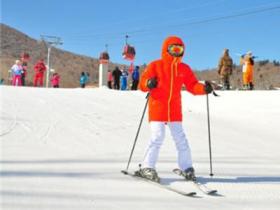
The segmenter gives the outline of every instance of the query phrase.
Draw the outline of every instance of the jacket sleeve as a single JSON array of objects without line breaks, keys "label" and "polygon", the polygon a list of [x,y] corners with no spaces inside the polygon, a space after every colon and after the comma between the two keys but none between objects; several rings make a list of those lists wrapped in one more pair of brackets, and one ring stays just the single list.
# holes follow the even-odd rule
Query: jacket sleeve
[{"label": "jacket sleeve", "polygon": [[187,91],[188,91],[194,95],[202,95],[206,94],[205,90],[204,89],[204,84],[198,82],[198,81],[191,69],[188,66],[186,75],[184,79],[184,83],[186,87]]},{"label": "jacket sleeve", "polygon": [[150,90],[147,86],[147,81],[152,78],[155,77],[156,77],[155,68],[154,64],[152,63],[150,64],[149,64],[142,74],[140,78],[139,87],[140,90],[144,92],[146,92]]},{"label": "jacket sleeve", "polygon": [[45,64],[43,64],[42,67],[42,71],[46,71],[46,69],[47,69]]}]

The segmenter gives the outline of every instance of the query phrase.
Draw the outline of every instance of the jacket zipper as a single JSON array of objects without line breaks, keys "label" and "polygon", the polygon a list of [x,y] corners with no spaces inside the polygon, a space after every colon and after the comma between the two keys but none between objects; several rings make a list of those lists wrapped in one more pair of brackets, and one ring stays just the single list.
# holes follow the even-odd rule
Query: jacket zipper
[{"label": "jacket zipper", "polygon": [[174,71],[173,67],[176,62],[176,58],[175,58],[172,63],[171,66],[171,76],[170,87],[170,91],[168,101],[168,122],[172,121],[171,120],[171,113],[170,106],[173,90],[174,75]]}]

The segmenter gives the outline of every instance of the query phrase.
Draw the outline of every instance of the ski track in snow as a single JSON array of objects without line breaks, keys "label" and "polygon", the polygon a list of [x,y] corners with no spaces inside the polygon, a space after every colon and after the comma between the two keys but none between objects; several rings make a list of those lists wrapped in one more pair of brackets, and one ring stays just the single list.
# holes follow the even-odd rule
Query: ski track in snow
[{"label": "ski track in snow", "polygon": [[[14,130],[18,122],[17,121],[17,116],[18,110],[16,105],[14,103],[13,105],[13,110],[12,108],[14,115],[12,119],[14,120],[10,123],[10,124],[7,129],[3,130],[1,129],[0,137],[7,135]],[[5,113],[1,113],[1,115],[8,115],[9,117],[9,114]],[[3,123],[2,127],[3,125],[4,127],[4,122]],[[4,121],[4,119],[2,120]]]}]

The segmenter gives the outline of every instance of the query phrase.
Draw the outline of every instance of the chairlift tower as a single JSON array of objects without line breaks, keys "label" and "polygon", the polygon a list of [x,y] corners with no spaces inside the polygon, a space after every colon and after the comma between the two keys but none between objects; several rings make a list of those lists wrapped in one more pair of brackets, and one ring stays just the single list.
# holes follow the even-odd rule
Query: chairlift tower
[{"label": "chairlift tower", "polygon": [[99,58],[99,87],[107,86],[107,77],[109,66],[109,57],[108,48],[108,44],[105,44],[105,51],[101,53],[100,57]]},{"label": "chairlift tower", "polygon": [[47,61],[47,65],[46,82],[46,86],[48,89],[49,85],[49,76],[51,68],[50,59],[51,48],[54,46],[60,45],[64,44],[63,43],[60,37],[47,35],[41,35],[41,41],[43,41],[46,45],[48,49]]}]

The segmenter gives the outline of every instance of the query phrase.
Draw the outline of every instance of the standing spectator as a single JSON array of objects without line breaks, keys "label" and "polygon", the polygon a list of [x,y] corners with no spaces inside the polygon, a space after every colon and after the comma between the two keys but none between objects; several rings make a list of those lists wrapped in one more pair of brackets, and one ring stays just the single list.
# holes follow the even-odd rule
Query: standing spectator
[{"label": "standing spectator", "polygon": [[253,80],[254,62],[254,56],[252,56],[252,52],[250,51],[243,55],[241,57],[241,61],[243,76],[243,89],[246,90],[253,90],[254,88]]},{"label": "standing spectator", "polygon": [[122,73],[118,67],[116,66],[113,72],[112,73],[114,81],[114,89],[115,89],[119,90],[120,88],[120,78],[122,74]]},{"label": "standing spectator", "polygon": [[59,74],[58,73],[54,73],[52,76],[51,81],[51,85],[52,83],[53,88],[59,88],[60,78]]},{"label": "standing spectator", "polygon": [[82,71],[80,78],[80,84],[81,88],[85,88],[85,87],[87,80],[87,75],[83,72]]},{"label": "standing spectator", "polygon": [[229,54],[229,50],[228,49],[224,49],[223,54],[219,61],[218,69],[218,73],[220,76],[222,82],[223,88],[223,90],[229,90],[230,88],[230,76],[232,73],[233,63],[232,59]]},{"label": "standing spectator", "polygon": [[21,59],[23,70],[21,77],[22,81],[22,86],[25,86],[25,79],[27,75],[27,70],[28,62],[30,58],[30,55],[27,53],[22,53],[21,58]]},{"label": "standing spectator", "polygon": [[138,85],[139,81],[139,66],[136,66],[133,71],[132,74],[132,86],[131,90],[137,90]]},{"label": "standing spectator", "polygon": [[107,81],[107,85],[109,89],[112,89],[112,84],[113,78],[111,70],[108,70]]},{"label": "standing spectator", "polygon": [[40,60],[35,64],[34,69],[35,73],[34,80],[34,86],[37,87],[37,83],[39,82],[39,86],[41,87],[43,86],[44,72],[46,71],[46,67],[44,63],[44,60],[42,59]]},{"label": "standing spectator", "polygon": [[128,77],[128,73],[126,69],[122,69],[121,73],[122,71],[121,80],[121,90],[127,90],[127,85],[128,81],[127,83]]},{"label": "standing spectator", "polygon": [[20,60],[16,60],[14,65],[11,67],[12,77],[12,85],[15,86],[21,86],[22,84],[21,76],[22,76],[23,69],[21,63],[21,61]]},{"label": "standing spectator", "polygon": [[23,69],[21,77],[22,82],[22,86],[25,86],[25,80],[27,73],[27,62],[23,61],[22,62],[22,67]]}]

